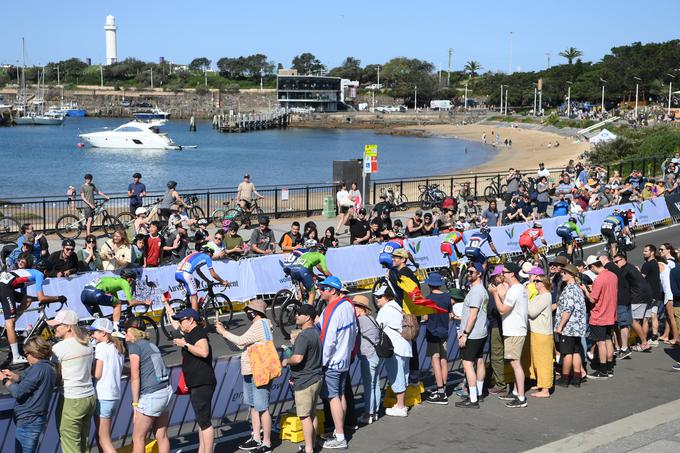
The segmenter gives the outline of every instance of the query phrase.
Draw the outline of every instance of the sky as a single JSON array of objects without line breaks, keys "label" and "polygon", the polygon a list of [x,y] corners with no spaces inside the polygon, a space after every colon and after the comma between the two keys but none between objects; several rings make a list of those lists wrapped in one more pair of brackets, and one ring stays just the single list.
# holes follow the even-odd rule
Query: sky
[{"label": "sky", "polygon": [[104,21],[108,13],[116,17],[119,60],[130,57],[157,62],[161,56],[175,63],[188,63],[195,57],[207,57],[215,63],[219,58],[264,53],[273,61],[289,67],[293,56],[310,51],[329,68],[340,65],[346,56],[358,57],[363,64],[383,63],[396,56],[424,59],[445,70],[448,65],[448,49],[453,48],[452,70],[461,70],[466,61],[477,60],[485,71],[540,70],[547,66],[547,53],[551,53],[551,65],[566,62],[558,53],[571,46],[581,50],[585,61],[598,61],[613,47],[634,42],[660,42],[678,38],[679,0],[570,0],[566,1],[488,0],[477,1],[443,0],[416,1],[390,0],[328,2],[303,0],[240,2],[217,0],[140,0],[39,0],[35,2],[6,1],[2,8],[0,34],[0,64],[15,64],[21,60],[21,37],[26,38],[27,65],[40,65],[73,57],[92,60],[94,65],[105,61]]}]

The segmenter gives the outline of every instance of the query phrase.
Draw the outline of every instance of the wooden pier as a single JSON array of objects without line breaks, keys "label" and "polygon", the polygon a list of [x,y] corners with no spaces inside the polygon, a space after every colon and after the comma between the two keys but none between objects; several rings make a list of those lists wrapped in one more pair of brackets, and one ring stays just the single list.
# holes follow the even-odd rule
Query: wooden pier
[{"label": "wooden pier", "polygon": [[234,133],[288,127],[290,120],[290,115],[281,109],[276,111],[263,113],[225,114],[214,115],[212,123],[212,127],[226,133]]}]

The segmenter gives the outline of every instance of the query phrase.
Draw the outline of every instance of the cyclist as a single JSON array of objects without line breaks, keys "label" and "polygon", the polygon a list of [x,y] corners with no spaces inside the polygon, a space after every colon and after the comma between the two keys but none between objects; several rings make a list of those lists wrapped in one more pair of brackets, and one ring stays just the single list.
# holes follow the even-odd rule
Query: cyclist
[{"label": "cyclist", "polygon": [[308,298],[307,303],[313,305],[316,298],[316,286],[314,281],[313,268],[316,268],[326,276],[332,276],[327,266],[325,254],[327,249],[324,245],[318,243],[314,240],[307,240],[304,245],[308,250],[296,259],[289,267],[289,273],[293,282],[299,282],[304,286],[308,293]]},{"label": "cyclist", "polygon": [[484,223],[478,231],[472,234],[466,244],[465,249],[465,256],[472,262],[481,263],[486,271],[487,257],[483,254],[482,249],[483,245],[487,243],[494,254],[498,256],[499,254],[492,240],[490,233],[490,227]]},{"label": "cyclist", "polygon": [[201,270],[205,266],[212,277],[224,286],[228,286],[229,282],[221,278],[214,270],[212,258],[214,251],[210,246],[203,246],[200,252],[194,252],[184,258],[179,264],[175,273],[175,280],[183,285],[190,299],[191,307],[198,312],[198,302],[197,293],[198,287],[194,275],[195,272],[206,284],[212,282]]},{"label": "cyclist", "polygon": [[[404,233],[396,233],[395,237],[389,239],[388,241],[383,247],[379,255],[379,263],[384,267],[388,269],[393,268],[393,263],[392,256],[394,251],[400,249],[405,249]],[[417,268],[419,268],[419,264],[415,260],[410,251],[406,250],[408,256],[408,260]]]},{"label": "cyclist", "polygon": [[440,249],[443,254],[449,258],[455,253],[456,259],[459,260],[465,255],[464,252],[459,252],[457,244],[463,242],[464,238],[463,233],[465,229],[463,224],[461,222],[457,222],[454,227],[453,231],[447,234],[444,239],[440,245]]},{"label": "cyclist", "polygon": [[527,253],[527,251],[532,254],[534,260],[535,262],[538,258],[539,251],[536,242],[540,237],[544,247],[548,245],[543,234],[542,225],[539,221],[534,221],[532,227],[527,229],[520,235],[519,242],[520,247],[523,253]]},{"label": "cyclist", "polygon": [[574,216],[570,216],[567,221],[558,226],[556,230],[556,233],[558,237],[562,238],[563,245],[565,246],[568,256],[572,258],[573,248],[577,238],[583,238],[583,236],[578,225],[577,220]]},{"label": "cyclist", "polygon": [[312,248],[317,245],[317,241],[313,239],[307,239],[303,244],[303,246],[290,252],[283,255],[283,259],[280,260],[280,264],[283,268],[285,274],[290,275],[290,266],[301,256]]},{"label": "cyclist", "polygon": [[618,241],[622,235],[626,236],[632,240],[632,238],[629,227],[629,211],[623,211],[615,209],[610,216],[605,218],[601,227],[601,234],[606,239],[610,249],[611,256],[615,256],[618,251]]},{"label": "cyclist", "polygon": [[113,307],[112,319],[114,327],[113,335],[124,339],[124,334],[119,331],[119,325],[122,309],[118,293],[122,291],[129,306],[142,305],[150,306],[152,302],[148,300],[142,301],[133,298],[132,293],[137,276],[136,271],[129,269],[121,271],[120,277],[115,276],[97,277],[86,285],[81,292],[81,301],[91,314],[94,314],[92,309],[102,306]]},{"label": "cyclist", "polygon": [[[28,360],[19,353],[15,328],[15,322],[18,317],[33,301],[46,302],[66,302],[66,296],[46,296],[43,291],[43,283],[45,278],[46,262],[40,262],[35,269],[20,269],[0,273],[0,296],[8,342],[12,353],[12,365],[25,364]],[[35,284],[36,297],[28,296],[26,292],[26,287]]]}]

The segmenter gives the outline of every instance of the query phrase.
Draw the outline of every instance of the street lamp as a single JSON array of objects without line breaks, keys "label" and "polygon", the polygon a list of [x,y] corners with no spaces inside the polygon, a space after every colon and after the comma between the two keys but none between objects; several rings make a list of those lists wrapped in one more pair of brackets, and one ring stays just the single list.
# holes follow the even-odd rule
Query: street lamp
[{"label": "street lamp", "polygon": [[[668,102],[667,115],[670,116],[671,103],[672,97],[672,80],[669,83],[669,91]],[[670,78],[671,76],[671,79],[675,79],[675,75],[668,73],[667,74]],[[674,70],[677,71],[677,70],[678,69]]]},{"label": "street lamp", "polygon": [[537,101],[537,84],[536,82],[532,82],[532,84],[534,88],[534,93],[533,112],[533,116],[536,117]]},{"label": "street lamp", "polygon": [[571,91],[571,87],[573,83],[574,82],[568,81],[567,82],[568,86],[567,103],[567,110],[566,114],[567,118],[570,118],[570,111]]},{"label": "street lamp", "polygon": [[503,113],[503,91],[504,87],[502,83],[500,86],[501,90],[500,103],[499,111],[502,116]]},{"label": "street lamp", "polygon": [[605,96],[605,86],[604,84],[608,82],[600,77],[600,82],[602,82],[602,86],[601,105],[601,111],[604,116],[605,110],[604,106]]},{"label": "street lamp", "polygon": [[505,85],[506,90],[505,91],[505,114],[507,117],[508,113],[508,104],[509,90],[509,86],[507,85]]},{"label": "street lamp", "polygon": [[638,77],[635,76],[632,78],[636,80],[635,101],[635,106],[634,110],[635,122],[637,122],[638,114],[638,105],[639,85],[639,81],[641,81],[642,80]]}]

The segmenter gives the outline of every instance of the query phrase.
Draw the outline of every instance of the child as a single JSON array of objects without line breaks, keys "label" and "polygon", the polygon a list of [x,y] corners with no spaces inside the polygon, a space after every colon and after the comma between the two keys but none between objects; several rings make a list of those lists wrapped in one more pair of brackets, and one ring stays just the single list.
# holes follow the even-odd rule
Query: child
[{"label": "child", "polygon": [[210,234],[207,229],[208,224],[207,219],[201,219],[197,221],[198,229],[194,234],[195,250],[199,252],[204,245],[208,244],[210,238]]}]

